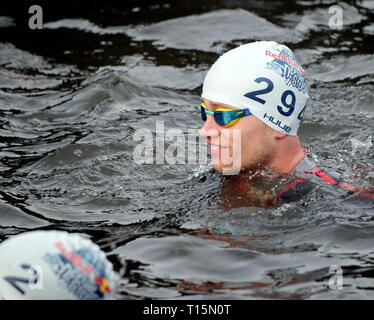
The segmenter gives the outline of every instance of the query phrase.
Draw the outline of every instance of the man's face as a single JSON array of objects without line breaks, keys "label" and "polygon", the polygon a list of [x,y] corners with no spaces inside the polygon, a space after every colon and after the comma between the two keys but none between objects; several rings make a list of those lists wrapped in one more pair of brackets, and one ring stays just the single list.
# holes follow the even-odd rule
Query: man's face
[{"label": "man's face", "polygon": [[[239,122],[230,127],[225,127],[217,124],[212,116],[208,114],[207,119],[199,132],[200,136],[206,138],[210,148],[214,169],[224,174],[235,174],[242,170],[254,171],[265,167],[273,157],[275,143],[271,135],[272,129],[264,124],[264,123],[252,115],[241,118]],[[203,98],[202,100],[210,112],[214,111],[218,108],[227,108],[233,110],[237,110],[238,108],[224,104],[211,101]]]}]

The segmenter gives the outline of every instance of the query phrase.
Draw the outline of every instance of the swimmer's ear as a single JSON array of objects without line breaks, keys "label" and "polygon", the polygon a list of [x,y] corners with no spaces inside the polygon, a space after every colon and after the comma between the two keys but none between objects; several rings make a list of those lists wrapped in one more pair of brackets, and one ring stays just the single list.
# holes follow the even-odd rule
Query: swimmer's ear
[{"label": "swimmer's ear", "polygon": [[265,129],[266,127],[266,130],[270,131],[270,135],[277,140],[281,140],[287,137],[289,135],[281,133],[275,130],[269,126],[262,122],[264,126]]},{"label": "swimmer's ear", "polygon": [[274,131],[273,135],[275,139],[280,140],[285,138],[289,135],[284,134],[274,130]]}]

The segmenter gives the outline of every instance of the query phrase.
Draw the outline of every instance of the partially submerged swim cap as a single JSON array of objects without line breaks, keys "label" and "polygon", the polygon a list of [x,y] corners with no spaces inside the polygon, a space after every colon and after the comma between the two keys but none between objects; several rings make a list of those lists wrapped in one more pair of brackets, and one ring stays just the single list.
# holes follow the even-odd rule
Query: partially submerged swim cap
[{"label": "partially submerged swim cap", "polygon": [[202,97],[212,101],[225,104],[242,109],[247,108],[259,119],[275,130],[284,134],[295,136],[304,112],[308,97],[308,82],[306,78],[304,69],[297,63],[294,55],[289,48],[273,41],[260,41],[239,46],[221,55],[208,72],[204,80]]},{"label": "partially submerged swim cap", "polygon": [[117,275],[113,272],[112,265],[97,245],[79,235],[60,231],[33,231],[17,235],[0,243],[0,299],[18,300],[55,299],[91,300],[112,298],[114,293],[117,280]]}]

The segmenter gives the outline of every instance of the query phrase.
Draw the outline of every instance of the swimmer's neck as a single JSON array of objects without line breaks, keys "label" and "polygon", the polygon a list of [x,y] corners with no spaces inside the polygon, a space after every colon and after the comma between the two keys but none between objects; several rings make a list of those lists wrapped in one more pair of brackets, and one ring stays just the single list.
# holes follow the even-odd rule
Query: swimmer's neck
[{"label": "swimmer's neck", "polygon": [[284,174],[288,174],[293,171],[296,166],[304,159],[306,155],[303,148],[301,146],[298,137],[289,137],[283,140],[277,147],[275,150],[272,158],[265,167],[280,175]]}]

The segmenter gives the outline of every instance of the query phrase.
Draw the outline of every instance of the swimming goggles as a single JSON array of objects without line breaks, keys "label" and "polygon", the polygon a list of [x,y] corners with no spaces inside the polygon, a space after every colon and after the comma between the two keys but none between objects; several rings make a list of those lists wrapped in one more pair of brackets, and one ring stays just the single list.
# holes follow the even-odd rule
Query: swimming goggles
[{"label": "swimming goggles", "polygon": [[248,108],[244,109],[232,110],[233,109],[223,108],[218,108],[213,112],[208,110],[205,104],[201,102],[201,112],[202,120],[205,121],[207,120],[207,114],[209,115],[213,115],[215,122],[220,125],[227,127],[230,127],[234,125],[242,118],[246,116],[252,115],[252,114]]}]

